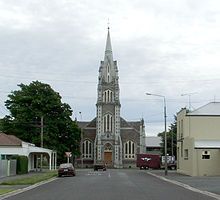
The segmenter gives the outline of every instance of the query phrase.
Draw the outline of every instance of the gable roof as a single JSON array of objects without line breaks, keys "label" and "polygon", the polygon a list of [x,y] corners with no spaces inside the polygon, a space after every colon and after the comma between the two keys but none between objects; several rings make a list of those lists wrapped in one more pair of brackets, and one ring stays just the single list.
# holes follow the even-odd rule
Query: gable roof
[{"label": "gable roof", "polygon": [[96,128],[96,117],[91,121],[77,121],[77,125],[80,126],[78,127],[83,129],[90,128]]},{"label": "gable roof", "polygon": [[22,144],[22,140],[21,140],[15,136],[13,135],[8,135],[4,133],[0,132],[0,146],[21,146]]},{"label": "gable roof", "polygon": [[[120,121],[121,127],[119,128],[124,129],[132,129],[137,132],[140,132],[140,126],[142,122],[140,121],[126,121],[124,118],[120,117]],[[80,128],[85,129],[83,130],[88,129],[96,129],[96,117],[91,121],[77,121],[77,123],[79,127]]]},{"label": "gable roof", "polygon": [[146,143],[145,141],[147,147],[161,147],[161,145],[160,145],[162,142],[161,137],[153,136],[147,136],[145,139]]},{"label": "gable roof", "polygon": [[194,116],[194,115],[197,116],[216,116],[220,115],[220,102],[211,102],[195,110],[188,113],[187,114],[187,115]]}]

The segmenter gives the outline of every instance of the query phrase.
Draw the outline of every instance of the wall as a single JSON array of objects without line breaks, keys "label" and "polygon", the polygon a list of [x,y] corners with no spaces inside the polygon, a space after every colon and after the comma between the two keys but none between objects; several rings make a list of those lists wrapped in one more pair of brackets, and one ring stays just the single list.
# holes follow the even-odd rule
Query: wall
[{"label": "wall", "polygon": [[16,160],[0,160],[0,178],[3,177],[9,176],[16,175],[16,164],[17,164]]},{"label": "wall", "polygon": [[192,135],[195,139],[201,139],[216,140],[220,140],[219,129],[220,131],[220,117],[218,116],[214,117],[208,116],[190,116],[186,118],[190,118],[190,129],[191,137]]},{"label": "wall", "polygon": [[[198,176],[213,176],[220,175],[220,149],[196,149],[196,159],[197,169],[193,175]],[[210,159],[202,159],[202,153],[203,151],[207,151],[210,152]]]},{"label": "wall", "polygon": [[[178,158],[179,169],[178,167],[177,172],[192,176],[193,174],[193,169],[195,164],[194,161],[195,156],[194,149],[194,139],[189,137],[185,137],[187,138],[184,138],[182,147],[183,149],[181,154],[181,144],[182,143],[178,142],[177,149],[180,151],[176,154],[178,155],[177,160]],[[185,150],[188,150],[188,156],[185,155]]]}]

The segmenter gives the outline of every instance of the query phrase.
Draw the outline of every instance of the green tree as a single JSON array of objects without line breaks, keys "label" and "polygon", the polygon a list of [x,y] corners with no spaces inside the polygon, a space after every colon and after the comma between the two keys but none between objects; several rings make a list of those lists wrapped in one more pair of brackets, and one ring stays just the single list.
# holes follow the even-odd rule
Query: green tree
[{"label": "green tree", "polygon": [[2,120],[2,131],[15,135],[24,141],[33,143],[40,147],[40,137],[41,121],[41,117],[43,117],[44,131],[43,139],[44,147],[51,149],[56,150],[58,155],[58,161],[61,162],[65,159],[63,154],[67,151],[71,151],[73,155],[78,155],[79,153],[80,130],[75,122],[71,120],[72,111],[69,105],[61,102],[61,96],[56,92],[52,89],[50,85],[42,83],[38,81],[34,81],[28,85],[19,84],[20,90],[13,91],[12,93],[8,95],[8,100],[6,100],[5,104],[7,108],[10,112],[10,115],[5,116]]},{"label": "green tree", "polygon": [[[170,155],[172,155],[172,147],[173,149],[173,155],[176,156],[176,152],[177,140],[176,138],[177,134],[177,118],[175,115],[174,118],[175,119],[173,123],[172,122],[168,129],[167,134],[167,153]],[[162,147],[161,151],[162,155],[165,155],[164,142],[165,144],[165,136],[164,132],[160,133],[157,135],[162,138],[162,140],[161,147]]]}]

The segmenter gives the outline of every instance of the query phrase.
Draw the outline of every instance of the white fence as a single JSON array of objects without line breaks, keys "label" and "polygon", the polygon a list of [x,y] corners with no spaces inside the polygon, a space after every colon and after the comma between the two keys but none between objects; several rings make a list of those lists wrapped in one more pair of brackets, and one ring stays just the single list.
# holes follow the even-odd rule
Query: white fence
[{"label": "white fence", "polygon": [[16,175],[16,169],[17,161],[15,160],[0,160],[0,178],[2,177]]}]

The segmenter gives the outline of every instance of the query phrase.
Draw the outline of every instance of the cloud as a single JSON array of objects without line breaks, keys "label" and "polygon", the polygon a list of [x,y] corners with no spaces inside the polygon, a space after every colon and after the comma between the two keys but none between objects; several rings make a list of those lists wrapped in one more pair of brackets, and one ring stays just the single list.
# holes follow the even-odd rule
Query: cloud
[{"label": "cloud", "polygon": [[144,117],[146,121],[146,129],[149,134],[157,134],[159,129],[163,130],[163,103],[161,99],[146,97],[145,92],[159,93],[166,96],[169,122],[173,122],[173,116],[180,108],[188,105],[188,96],[181,97],[181,94],[196,92],[196,94],[191,96],[192,105],[196,108],[214,99],[218,100],[219,83],[220,79],[219,61],[220,43],[219,37],[220,31],[220,13],[218,0],[197,0],[193,1],[185,0],[176,1],[172,0],[132,0],[110,0],[107,5],[105,1],[97,0],[92,1],[86,0],[79,1],[65,0],[53,0],[49,1],[41,0],[2,0],[0,4],[0,70],[4,73],[0,73],[0,117],[7,113],[3,106],[9,92],[13,90],[18,89],[16,85],[22,82],[28,84],[35,79],[48,83],[63,96],[63,100],[71,105],[74,111],[74,118],[81,111],[84,120],[91,120],[96,114],[97,81],[100,62],[103,58],[107,32],[107,22],[109,17],[114,59],[118,61],[120,80],[120,93],[122,108],[122,116],[129,120],[136,120]]}]

